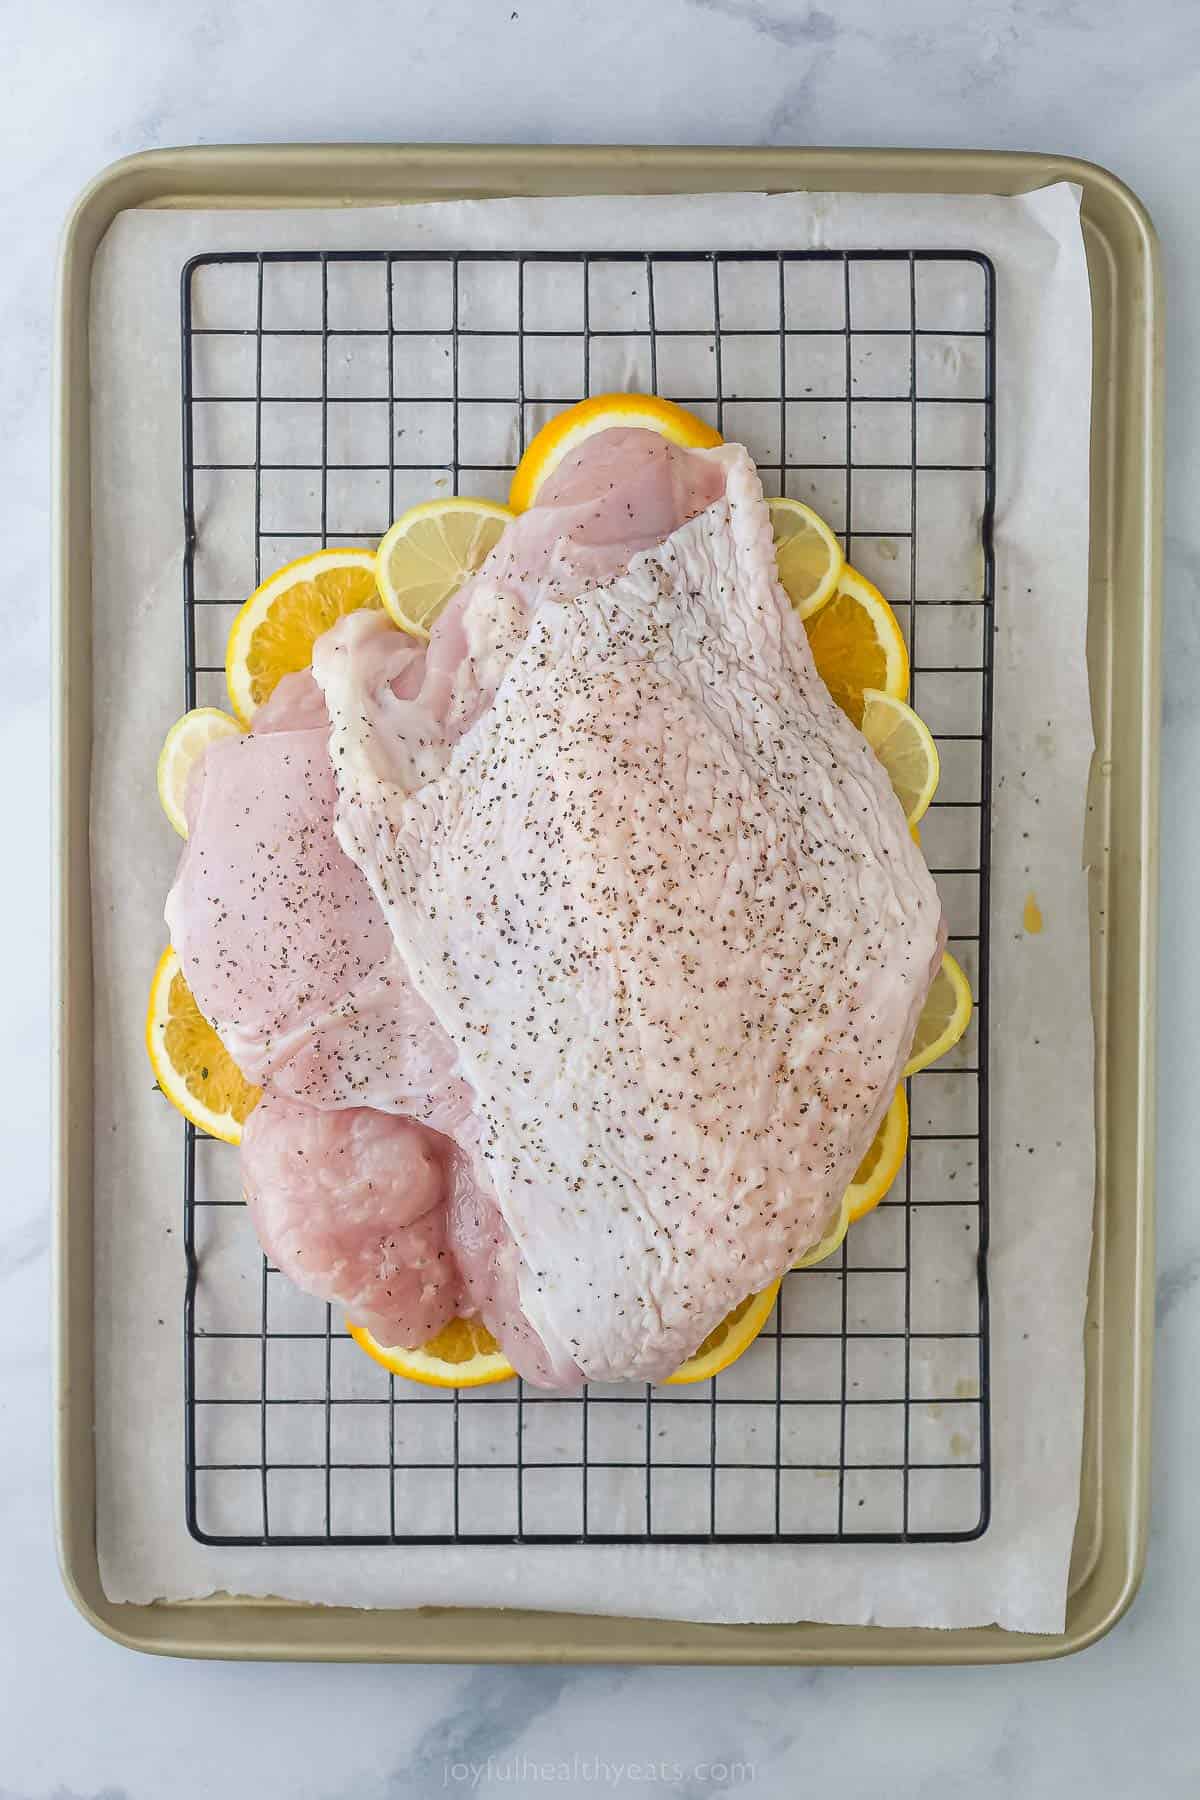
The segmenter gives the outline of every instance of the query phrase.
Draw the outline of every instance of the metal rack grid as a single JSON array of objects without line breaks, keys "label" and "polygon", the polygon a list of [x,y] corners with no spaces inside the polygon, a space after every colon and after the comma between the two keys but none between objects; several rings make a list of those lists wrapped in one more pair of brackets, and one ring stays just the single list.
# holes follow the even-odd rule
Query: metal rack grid
[{"label": "metal rack grid", "polygon": [[990,1512],[987,1284],[987,980],[995,434],[994,270],[983,255],[916,251],[732,253],[275,252],[197,256],[182,271],[182,367],[185,685],[187,705],[222,702],[224,634],[240,600],[275,565],[328,543],[373,543],[402,507],[438,491],[502,496],[526,438],[552,413],[593,391],[646,388],[680,401],[750,448],[767,488],[811,501],[844,537],[851,561],[888,593],[910,642],[914,700],[938,738],[944,780],[921,834],[951,920],[951,945],[972,976],[977,1015],[956,1053],[910,1082],[911,1151],[889,1196],[824,1266],[788,1275],[765,1331],[730,1370],[697,1387],[591,1386],[579,1396],[546,1395],[517,1381],[479,1390],[428,1390],[388,1375],[362,1356],[327,1306],[300,1294],[258,1255],[243,1216],[233,1151],[184,1127],[186,1509],[191,1534],[210,1544],[804,1541],[946,1542],[980,1536]]}]

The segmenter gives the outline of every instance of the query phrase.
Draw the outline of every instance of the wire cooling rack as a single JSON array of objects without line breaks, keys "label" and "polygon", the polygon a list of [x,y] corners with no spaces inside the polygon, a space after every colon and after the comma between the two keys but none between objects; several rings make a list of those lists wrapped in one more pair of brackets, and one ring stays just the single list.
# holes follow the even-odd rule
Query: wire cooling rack
[{"label": "wire cooling rack", "polygon": [[330,1308],[301,1294],[259,1256],[241,1205],[235,1151],[184,1128],[186,1507],[191,1534],[212,1544],[625,1541],[951,1541],[980,1535],[990,1506],[987,1292],[987,975],[994,481],[994,270],[982,255],[919,251],[541,254],[256,253],[198,256],[182,272],[182,375],[186,704],[222,704],[225,633],[241,599],[271,569],[324,543],[374,543],[399,511],[416,500],[454,491],[503,498],[524,442],[551,414],[591,392],[642,388],[678,400],[751,449],[767,488],[810,501],[843,536],[851,561],[887,593],[908,635],[915,703],[938,738],[943,781],[921,833],[978,1006],[969,1032],[949,1059],[910,1081],[911,1151],[891,1193],[824,1266],[787,1275],[769,1325],[742,1358],[711,1382],[684,1389],[592,1384],[580,1397],[545,1394],[518,1381],[464,1392],[426,1389],[387,1375],[357,1349]]}]

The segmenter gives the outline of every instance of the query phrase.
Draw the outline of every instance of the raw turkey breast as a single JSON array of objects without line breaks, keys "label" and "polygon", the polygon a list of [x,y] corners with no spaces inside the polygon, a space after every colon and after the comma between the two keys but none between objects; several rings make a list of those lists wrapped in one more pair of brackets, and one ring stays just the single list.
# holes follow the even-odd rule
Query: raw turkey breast
[{"label": "raw turkey breast", "polygon": [[[517,521],[435,630],[416,691],[397,697],[391,658],[407,654],[378,614],[350,615],[318,642],[312,667],[329,711],[337,844],[371,891],[411,986],[450,1044],[469,1104],[445,1125],[504,1224],[519,1307],[556,1378],[660,1379],[680,1365],[732,1306],[779,1275],[823,1235],[895,1089],[945,936],[937,894],[882,767],[816,676],[804,633],[777,581],[770,523],[753,463],[740,446],[683,453],[642,432],[598,436],[558,471],[548,501]],[[640,513],[632,471],[655,496]]]}]

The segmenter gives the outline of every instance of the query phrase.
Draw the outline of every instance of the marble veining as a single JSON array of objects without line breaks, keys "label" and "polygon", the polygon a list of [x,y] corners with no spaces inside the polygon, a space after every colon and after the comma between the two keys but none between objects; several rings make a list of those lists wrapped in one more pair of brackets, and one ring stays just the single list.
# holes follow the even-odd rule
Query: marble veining
[{"label": "marble veining", "polygon": [[789,48],[801,45],[827,45],[838,35],[838,20],[834,14],[814,6],[786,7],[759,5],[756,0],[690,0],[696,10],[715,14],[744,25],[757,35]]},{"label": "marble veining", "polygon": [[[216,0],[180,0],[167,29],[152,0],[52,0],[5,33],[6,103],[0,114],[6,241],[0,272],[0,471],[5,551],[0,726],[10,878],[0,891],[7,964],[0,1062],[6,1179],[0,1231],[0,1800],[283,1800],[387,1800],[464,1793],[606,1792],[792,1796],[831,1785],[840,1800],[1040,1800],[1192,1797],[1200,1787],[1200,1721],[1190,1704],[1200,1563],[1194,1501],[1200,1474],[1193,1373],[1200,1355],[1200,1211],[1195,1204],[1195,1048],[1200,986],[1195,920],[1200,880],[1200,526],[1200,244],[1193,203],[1200,172],[1200,11],[1171,0],[1145,0],[1135,11],[1112,0],[918,0],[881,10],[876,1],[642,0],[448,0],[383,8],[374,0],[222,7]],[[48,1459],[47,1140],[47,632],[49,342],[55,242],[68,204],[97,169],[120,154],[178,143],[348,138],[940,144],[1063,150],[1110,165],[1144,197],[1162,233],[1170,309],[1161,940],[1159,1266],[1152,1542],[1146,1583],[1129,1617],[1095,1649],[1063,1663],[989,1670],[819,1671],[490,1669],[192,1665],[135,1657],[95,1636],[73,1611],[54,1568]]]}]

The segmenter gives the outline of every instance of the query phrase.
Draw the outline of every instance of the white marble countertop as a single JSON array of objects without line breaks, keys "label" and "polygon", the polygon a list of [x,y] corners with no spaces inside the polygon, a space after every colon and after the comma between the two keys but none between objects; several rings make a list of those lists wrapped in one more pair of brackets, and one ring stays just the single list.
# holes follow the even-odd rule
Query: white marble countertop
[{"label": "white marble countertop", "polygon": [[845,1800],[867,1797],[1193,1796],[1200,1786],[1194,1619],[1200,1588],[1194,1496],[1200,1477],[1193,1375],[1200,1352],[1200,1213],[1194,1203],[1191,1073],[1200,1001],[1200,957],[1192,935],[1200,856],[1194,772],[1200,764],[1200,531],[1191,520],[1200,483],[1200,243],[1194,220],[1200,169],[1200,13],[1173,0],[975,0],[800,4],[795,0],[408,0],[248,0],[238,8],[191,0],[166,11],[146,0],[107,6],[51,0],[6,35],[3,184],[8,229],[0,272],[0,486],[7,564],[1,722],[10,853],[33,872],[45,867],[47,692],[48,419],[51,291],[57,232],[73,196],[102,164],[135,149],[200,142],[366,139],[967,145],[1071,152],[1110,166],[1143,196],[1162,234],[1170,305],[1160,1095],[1159,1263],[1154,1516],[1148,1574],[1132,1613],[1106,1641],[1065,1663],[995,1670],[829,1671],[518,1670],[185,1664],[133,1656],[96,1636],[70,1607],[54,1566],[49,1471],[47,913],[42,879],[7,883],[0,904],[9,956],[9,1023],[0,1052],[8,1176],[0,1236],[0,1800],[196,1800],[212,1794],[305,1800],[532,1791],[532,1765],[574,1763],[558,1790],[802,1793],[819,1779]]}]

